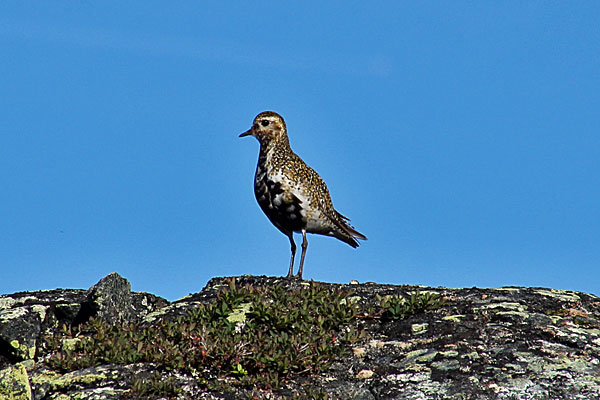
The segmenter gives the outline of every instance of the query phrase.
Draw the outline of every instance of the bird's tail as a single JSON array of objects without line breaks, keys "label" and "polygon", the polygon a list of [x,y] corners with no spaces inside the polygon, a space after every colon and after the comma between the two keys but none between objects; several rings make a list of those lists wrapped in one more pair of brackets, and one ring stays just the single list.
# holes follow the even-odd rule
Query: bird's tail
[{"label": "bird's tail", "polygon": [[341,231],[335,232],[334,236],[340,240],[348,244],[354,248],[358,247],[359,245],[358,241],[354,239],[367,240],[367,237],[359,232],[351,225],[349,223],[350,220],[339,212],[335,211],[337,218],[332,218],[335,224],[339,227]]}]

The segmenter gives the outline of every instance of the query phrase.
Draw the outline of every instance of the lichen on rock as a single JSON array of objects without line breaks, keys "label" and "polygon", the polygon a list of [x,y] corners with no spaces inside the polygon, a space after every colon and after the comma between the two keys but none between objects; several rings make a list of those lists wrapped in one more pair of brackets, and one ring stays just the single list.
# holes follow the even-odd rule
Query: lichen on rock
[{"label": "lichen on rock", "polygon": [[27,371],[23,363],[18,363],[0,371],[0,399],[21,400],[32,400],[32,392]]},{"label": "lichen on rock", "polygon": [[[60,289],[0,296],[0,398],[25,400],[163,398],[194,399],[240,398],[301,399],[317,398],[324,399],[595,399],[600,397],[600,298],[590,294],[542,288],[457,289],[368,284],[319,284],[333,293],[345,293],[331,313],[350,307],[354,311],[342,318],[347,325],[334,328],[327,340],[319,343],[345,350],[332,352],[322,349],[330,358],[325,368],[286,372],[286,358],[264,359],[279,366],[274,380],[260,380],[261,384],[253,386],[251,365],[246,363],[248,344],[237,344],[237,360],[229,360],[225,370],[217,365],[189,368],[184,364],[191,354],[181,354],[182,364],[178,364],[176,353],[168,368],[157,359],[151,361],[103,360],[100,352],[97,364],[80,368],[76,362],[51,363],[57,358],[56,348],[66,359],[81,351],[85,343],[101,344],[89,341],[88,322],[91,318],[108,327],[128,326],[149,332],[167,327],[171,339],[177,337],[178,321],[203,307],[209,307],[233,284],[237,287],[280,287],[292,296],[299,290],[310,290],[312,283],[276,278],[250,276],[212,279],[202,291],[171,303],[152,294],[131,292],[129,282],[113,272],[88,290]],[[268,319],[272,327],[280,326],[282,341],[292,328],[272,315],[267,313],[246,296],[229,308],[218,311],[227,324],[232,324],[231,335],[242,337]],[[205,357],[201,345],[211,350],[211,338],[187,325],[180,338],[194,344],[196,357]],[[167,343],[120,343],[144,353],[144,345],[163,346]],[[305,350],[301,345],[289,356],[300,356]]]}]

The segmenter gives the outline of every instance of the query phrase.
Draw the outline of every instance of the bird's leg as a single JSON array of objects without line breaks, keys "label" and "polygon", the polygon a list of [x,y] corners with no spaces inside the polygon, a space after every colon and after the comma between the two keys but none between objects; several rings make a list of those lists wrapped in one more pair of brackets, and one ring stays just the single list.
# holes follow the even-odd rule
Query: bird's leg
[{"label": "bird's leg", "polygon": [[304,228],[302,231],[303,239],[302,246],[301,244],[302,250],[301,259],[297,277],[302,280],[303,266],[305,258],[306,251],[308,246],[308,243],[306,235],[306,231]]},{"label": "bird's leg", "polygon": [[291,247],[291,259],[288,273],[287,278],[292,278],[293,276],[293,269],[294,261],[296,250],[296,246],[293,237],[293,232],[290,232],[288,236],[290,241]]}]

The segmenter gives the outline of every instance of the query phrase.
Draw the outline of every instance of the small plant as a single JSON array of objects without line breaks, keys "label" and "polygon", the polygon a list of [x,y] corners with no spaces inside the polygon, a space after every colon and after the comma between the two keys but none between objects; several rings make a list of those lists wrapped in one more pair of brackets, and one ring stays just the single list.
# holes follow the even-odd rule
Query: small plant
[{"label": "small plant", "polygon": [[384,297],[376,296],[382,309],[381,314],[382,319],[389,319],[393,320],[405,318],[412,315],[423,312],[437,309],[445,304],[445,301],[442,296],[436,293],[415,291],[406,299],[400,296],[388,296]]},{"label": "small plant", "polygon": [[242,365],[238,363],[233,368],[231,372],[234,375],[247,375],[248,373],[242,366]]}]

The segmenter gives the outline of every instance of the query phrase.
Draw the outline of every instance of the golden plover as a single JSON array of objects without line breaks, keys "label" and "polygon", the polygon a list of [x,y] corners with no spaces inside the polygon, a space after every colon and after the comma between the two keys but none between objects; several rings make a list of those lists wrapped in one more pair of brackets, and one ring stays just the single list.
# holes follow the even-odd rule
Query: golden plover
[{"label": "golden plover", "polygon": [[238,136],[254,136],[260,143],[260,148],[254,183],[255,196],[262,210],[273,224],[289,238],[291,246],[291,259],[287,278],[293,277],[293,269],[296,247],[293,237],[293,232],[301,232],[303,236],[301,259],[297,277],[302,279],[303,267],[308,244],[306,233],[311,233],[332,236],[355,248],[360,245],[355,239],[367,240],[365,236],[357,231],[348,223],[349,219],[334,209],[328,189],[322,178],[297,155],[291,150],[284,119],[275,112],[265,111],[256,116],[250,129]]}]

